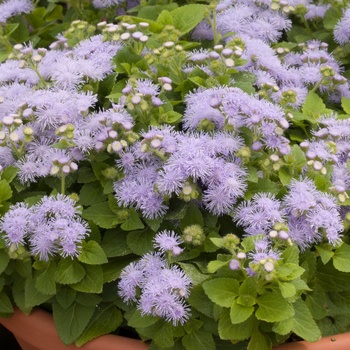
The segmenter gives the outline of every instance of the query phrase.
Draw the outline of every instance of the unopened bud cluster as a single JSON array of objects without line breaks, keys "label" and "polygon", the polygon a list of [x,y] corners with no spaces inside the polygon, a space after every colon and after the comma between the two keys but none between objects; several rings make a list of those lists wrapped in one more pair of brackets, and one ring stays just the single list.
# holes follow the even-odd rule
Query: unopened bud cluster
[{"label": "unopened bud cluster", "polygon": [[183,231],[182,238],[185,243],[187,243],[191,244],[195,246],[199,246],[203,244],[205,239],[206,239],[206,235],[204,233],[202,226],[198,225],[192,225],[185,227]]}]

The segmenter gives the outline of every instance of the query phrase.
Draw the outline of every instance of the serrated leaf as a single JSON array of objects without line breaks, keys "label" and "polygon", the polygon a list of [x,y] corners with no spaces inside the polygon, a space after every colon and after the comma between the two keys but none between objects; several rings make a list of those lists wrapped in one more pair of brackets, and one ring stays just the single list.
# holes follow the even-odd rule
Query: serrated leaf
[{"label": "serrated leaf", "polygon": [[113,228],[118,224],[120,223],[120,219],[117,216],[110,208],[108,202],[101,202],[103,203],[96,204],[91,206],[83,211],[82,215],[84,219],[88,220],[92,220],[94,223],[103,228],[110,229],[108,228]]},{"label": "serrated leaf", "polygon": [[35,280],[31,279],[27,279],[25,283],[25,306],[29,308],[32,307],[43,304],[45,302],[50,299],[52,295],[50,295],[44,294],[38,291],[35,285]]},{"label": "serrated leaf", "polygon": [[310,91],[306,97],[305,101],[302,107],[302,112],[305,114],[310,115],[317,119],[323,114],[325,114],[331,112],[331,110],[327,109],[321,97],[317,95],[317,93]]},{"label": "serrated leaf", "polygon": [[207,9],[207,5],[197,4],[190,4],[188,5],[182,6],[170,12],[173,20],[173,23],[176,29],[180,30],[183,35],[191,30],[204,19],[205,13]]},{"label": "serrated leaf", "polygon": [[319,340],[321,337],[321,333],[311,314],[304,301],[299,298],[293,305],[295,311],[294,320],[294,324],[292,330],[294,333],[306,340],[312,342]]},{"label": "serrated leaf", "polygon": [[159,321],[159,318],[152,316],[146,315],[142,315],[140,311],[139,310],[135,310],[135,312],[133,313],[128,321],[128,325],[131,327],[136,328],[142,328],[147,327]]},{"label": "serrated leaf", "polygon": [[53,316],[55,324],[58,334],[60,338],[64,344],[68,345],[75,341],[79,337],[80,337],[88,324],[93,315],[95,311],[95,306],[90,307],[74,303],[68,308],[64,308],[58,303],[53,303]]},{"label": "serrated leaf", "polygon": [[12,196],[12,192],[11,188],[9,184],[6,180],[1,180],[0,183],[0,203],[5,201],[11,198]]},{"label": "serrated leaf", "polygon": [[292,306],[284,299],[280,293],[272,292],[266,292],[266,293],[257,298],[257,303],[259,307],[255,314],[257,319],[262,320],[268,322],[278,322],[293,316],[294,310]]},{"label": "serrated leaf", "polygon": [[114,305],[108,304],[102,305],[100,304],[96,309],[94,314],[88,325],[84,331],[75,343],[78,347],[95,338],[102,335],[111,333],[115,330],[122,324],[123,318],[121,312]]},{"label": "serrated leaf", "polygon": [[128,247],[127,242],[128,233],[120,230],[114,229],[116,230],[107,230],[104,234],[102,242],[101,241],[101,246],[105,253],[108,258],[128,255],[128,254],[132,253],[131,249]]},{"label": "serrated leaf", "polygon": [[255,321],[253,316],[241,323],[233,325],[231,322],[230,313],[229,309],[224,309],[219,319],[218,331],[221,339],[235,341],[239,341],[247,339],[251,337]]},{"label": "serrated leaf", "polygon": [[289,298],[293,297],[296,293],[296,288],[292,282],[283,282],[279,281],[278,283],[280,290],[281,293],[284,298]]},{"label": "serrated leaf", "polygon": [[81,280],[77,283],[71,285],[72,288],[78,291],[86,293],[101,293],[103,289],[103,271],[101,266],[99,265],[85,265],[84,270],[85,268],[85,274],[82,280]]},{"label": "serrated leaf", "polygon": [[182,339],[182,344],[185,346],[186,350],[215,350],[216,348],[215,343],[213,337],[211,333],[202,328],[198,330],[189,334],[186,334]]},{"label": "serrated leaf", "polygon": [[254,311],[254,306],[243,306],[239,304],[238,304],[236,300],[234,300],[232,304],[230,309],[230,313],[231,323],[233,324],[237,324],[241,323],[245,321],[251,316]]},{"label": "serrated leaf", "polygon": [[295,264],[290,263],[286,263],[276,268],[276,276],[282,281],[290,281],[299,277],[303,274],[304,270],[303,268]]},{"label": "serrated leaf", "polygon": [[350,258],[349,260],[350,254],[350,246],[344,243],[341,246],[334,251],[333,260],[333,264],[336,269],[343,272],[350,272]]},{"label": "serrated leaf", "polygon": [[56,292],[55,272],[56,268],[56,263],[54,262],[50,262],[52,263],[38,275],[35,280],[35,285],[38,290],[39,291],[44,294],[50,295],[54,295]]},{"label": "serrated leaf", "polygon": [[294,322],[293,318],[292,317],[282,321],[274,323],[272,330],[276,333],[281,335],[285,335],[289,334],[292,330]]},{"label": "serrated leaf", "polygon": [[55,279],[57,283],[64,284],[71,284],[76,283],[80,281],[84,278],[85,274],[85,270],[83,266],[78,262],[76,260],[68,259],[63,259],[59,261],[55,274]]},{"label": "serrated leaf", "polygon": [[252,335],[248,345],[247,350],[270,350],[272,345],[270,338],[259,330],[258,327],[255,327],[252,333]]},{"label": "serrated leaf", "polygon": [[130,231],[142,229],[144,228],[144,225],[140,218],[138,213],[134,210],[132,208],[129,212],[129,216],[127,220],[121,225],[121,229],[125,231]]},{"label": "serrated leaf", "polygon": [[98,265],[103,264],[108,262],[108,260],[101,246],[96,242],[92,240],[91,240],[87,242],[82,242],[82,250],[79,256],[78,255],[78,260],[86,264],[94,265]]},{"label": "serrated leaf", "polygon": [[239,283],[237,280],[228,278],[216,278],[203,283],[203,288],[206,294],[212,302],[223,307],[231,307],[231,306],[235,299],[238,295],[239,291]]}]

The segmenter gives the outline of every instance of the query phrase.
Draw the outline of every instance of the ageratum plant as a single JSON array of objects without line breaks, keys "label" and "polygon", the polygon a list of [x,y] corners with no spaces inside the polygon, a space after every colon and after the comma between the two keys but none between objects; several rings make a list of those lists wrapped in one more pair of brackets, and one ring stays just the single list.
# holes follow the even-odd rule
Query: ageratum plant
[{"label": "ageratum plant", "polygon": [[300,0],[274,1],[234,0],[210,1],[132,0],[52,1],[6,0],[0,4],[0,108],[0,315],[11,316],[14,305],[27,314],[37,305],[51,311],[62,342],[81,345],[104,333],[128,334],[150,343],[150,349],[269,349],[278,344],[301,338],[313,342],[324,336],[348,331],[350,306],[350,248],[348,231],[350,220],[350,87],[349,83],[350,9],[348,2]]}]

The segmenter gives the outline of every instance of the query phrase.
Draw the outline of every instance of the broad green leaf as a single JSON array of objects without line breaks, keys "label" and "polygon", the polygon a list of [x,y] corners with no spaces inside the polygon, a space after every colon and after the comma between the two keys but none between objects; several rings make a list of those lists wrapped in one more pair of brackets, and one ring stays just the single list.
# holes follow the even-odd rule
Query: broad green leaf
[{"label": "broad green leaf", "polygon": [[233,302],[230,309],[230,316],[232,324],[237,324],[241,323],[245,321],[251,316],[254,311],[254,306],[243,306],[237,303],[237,301],[233,301]]},{"label": "broad green leaf", "polygon": [[95,204],[84,210],[82,214],[83,218],[87,220],[91,220],[97,225],[103,228],[107,229],[114,228],[117,224],[121,223],[120,220],[114,212],[110,209],[109,204],[108,202],[104,202],[96,204]]},{"label": "broad green leaf", "polygon": [[255,321],[253,316],[241,323],[235,325],[231,323],[230,312],[228,309],[224,309],[219,319],[218,331],[220,338],[233,341],[239,341],[247,339],[251,337]]},{"label": "broad green leaf", "polygon": [[252,198],[254,194],[261,192],[269,192],[272,194],[276,194],[279,192],[279,188],[278,184],[268,179],[263,178],[259,178],[258,182],[256,183],[248,183],[248,189],[245,194],[244,199],[248,200]]},{"label": "broad green leaf", "polygon": [[327,311],[329,301],[325,293],[323,292],[312,292],[314,293],[309,293],[306,295],[305,302],[312,316],[315,320],[320,320],[328,315],[328,309]]},{"label": "broad green leaf", "polygon": [[56,268],[56,264],[55,262],[51,262],[46,269],[45,269],[36,277],[35,282],[35,286],[41,293],[49,295],[53,295],[56,293],[55,272]]},{"label": "broad green leaf", "polygon": [[181,262],[177,263],[188,276],[191,279],[192,283],[194,286],[202,283],[210,278],[210,275],[206,274],[204,274],[193,264]]},{"label": "broad green leaf", "polygon": [[4,291],[1,291],[0,294],[0,313],[10,313],[14,312],[12,304],[9,298]]},{"label": "broad green leaf", "polygon": [[211,301],[223,307],[231,307],[234,300],[238,295],[239,291],[239,283],[237,280],[228,278],[216,278],[203,283],[203,288],[206,294]]},{"label": "broad green leaf", "polygon": [[133,251],[128,247],[127,242],[127,238],[128,234],[127,232],[115,229],[111,230],[107,230],[104,234],[103,239],[101,243],[101,246],[105,253],[108,258],[128,255]]},{"label": "broad green leaf", "polygon": [[82,280],[81,280],[77,283],[71,285],[72,288],[78,291],[86,293],[101,293],[103,289],[103,271],[101,266],[99,265],[85,265],[85,268],[84,266],[86,272]]},{"label": "broad green leaf", "polygon": [[205,315],[209,317],[213,317],[213,304],[205,293],[201,285],[197,285],[191,288],[191,292],[189,298],[187,299],[192,308],[193,308],[199,311]]},{"label": "broad green leaf", "polygon": [[121,225],[121,229],[125,231],[130,231],[142,229],[144,228],[144,224],[143,223],[139,217],[139,215],[135,210],[131,209],[129,212],[129,218]]},{"label": "broad green leaf", "polygon": [[324,265],[320,262],[318,262],[316,271],[314,283],[318,284],[318,289],[320,289],[329,292],[336,292],[347,291],[349,288],[349,274],[338,270],[330,263]]},{"label": "broad green leaf", "polygon": [[332,247],[328,244],[320,244],[315,246],[316,249],[319,254],[323,264],[327,264],[331,259],[334,255],[334,253]]},{"label": "broad green leaf", "polygon": [[248,345],[247,350],[271,350],[272,343],[269,337],[261,332],[260,331],[258,327],[255,327],[252,333],[252,335]]},{"label": "broad green leaf", "polygon": [[279,281],[278,283],[280,290],[281,293],[284,298],[289,298],[293,297],[296,293],[296,288],[292,282],[283,282]]},{"label": "broad green leaf", "polygon": [[138,13],[138,17],[151,20],[156,21],[159,15],[163,10],[167,10],[170,11],[178,7],[179,6],[175,3],[170,3],[172,4],[159,5],[155,5],[151,6],[143,5],[140,9]]},{"label": "broad green leaf", "polygon": [[148,229],[145,230],[141,231],[133,231],[129,233],[128,234],[127,239],[127,243],[128,247],[132,250],[132,252],[138,255],[142,255],[148,252],[153,250],[153,241],[155,234],[154,232]]},{"label": "broad green leaf", "polygon": [[282,260],[283,258],[284,263],[288,263],[299,264],[299,250],[297,246],[295,244],[291,246],[286,248],[281,255]]},{"label": "broad green leaf", "polygon": [[[242,284],[239,289],[239,294],[241,298],[242,296],[242,303],[244,298],[246,303],[253,302],[254,302],[253,304],[249,305],[250,306],[255,304],[255,300],[255,298],[257,295],[257,285],[253,279],[251,278],[246,278]],[[252,298],[245,298],[247,297],[251,296],[250,297]]]},{"label": "broad green leaf", "polygon": [[282,281],[290,281],[299,277],[303,274],[304,270],[303,268],[295,264],[291,263],[286,263],[276,268],[276,276]]},{"label": "broad green leaf", "polygon": [[192,204],[191,204],[186,207],[186,213],[180,224],[180,228],[183,230],[188,226],[194,225],[198,225],[202,227],[203,227],[204,223],[202,214],[200,210],[196,205]]},{"label": "broad green leaf", "polygon": [[333,31],[334,28],[340,19],[342,15],[342,11],[341,11],[340,7],[330,6],[330,7],[326,12],[323,19],[324,28]]},{"label": "broad green leaf", "polygon": [[321,337],[321,333],[311,314],[304,301],[299,299],[293,304],[295,312],[294,319],[294,324],[292,330],[294,333],[306,340],[312,342],[319,340]]},{"label": "broad green leaf", "polygon": [[1,178],[9,183],[11,183],[15,178],[19,170],[18,168],[12,166],[8,166],[2,171]]},{"label": "broad green leaf", "polygon": [[146,315],[142,315],[140,311],[139,310],[135,310],[135,312],[133,313],[128,321],[128,325],[131,327],[136,328],[142,328],[147,327],[159,321],[159,318],[152,316]]},{"label": "broad green leaf", "polygon": [[350,246],[344,243],[341,246],[334,251],[333,260],[334,267],[338,270],[344,272],[350,272]]},{"label": "broad green leaf", "polygon": [[53,316],[56,328],[60,338],[64,344],[68,345],[75,341],[79,337],[81,336],[86,327],[90,321],[95,311],[96,307],[94,306],[89,307],[74,303],[68,308],[64,308],[58,303],[53,303]]},{"label": "broad green leaf", "polygon": [[25,306],[30,308],[42,304],[48,300],[52,297],[52,295],[42,294],[44,293],[39,292],[35,285],[35,280],[31,279],[27,279],[25,283]]},{"label": "broad green leaf", "polygon": [[171,14],[168,10],[164,10],[158,15],[157,20],[157,24],[162,25],[160,26],[173,25],[173,18]]},{"label": "broad green leaf", "polygon": [[173,326],[172,324],[167,322],[163,322],[156,333],[153,339],[156,344],[161,348],[168,348],[173,346],[174,345],[173,332]]},{"label": "broad green leaf", "polygon": [[9,184],[6,180],[0,180],[0,203],[5,201],[11,198],[12,196],[12,192],[11,188]]},{"label": "broad green leaf", "polygon": [[341,104],[344,111],[349,115],[350,115],[350,99],[345,97],[342,97],[341,100]]},{"label": "broad green leaf", "polygon": [[68,308],[74,301],[76,297],[77,293],[78,292],[72,289],[68,286],[62,286],[58,291],[55,296],[58,303],[64,308]]},{"label": "broad green leaf", "polygon": [[283,186],[288,186],[292,179],[292,176],[288,170],[284,168],[281,168],[278,173],[279,178]]},{"label": "broad green leaf", "polygon": [[19,275],[25,279],[31,279],[32,277],[32,268],[31,261],[29,260],[16,260],[13,262],[16,271]]},{"label": "broad green leaf", "polygon": [[0,251],[0,274],[5,270],[8,265],[10,260],[8,255],[6,251],[2,249]]},{"label": "broad green leaf", "polygon": [[96,242],[92,240],[90,240],[90,241],[82,243],[82,250],[79,256],[78,255],[78,260],[86,264],[94,265],[98,265],[103,264],[108,262],[106,255],[100,245]]},{"label": "broad green leaf", "polygon": [[124,257],[114,258],[110,258],[108,264],[106,264],[102,265],[103,273],[103,283],[109,283],[114,281],[120,277],[120,272],[121,274],[122,269],[132,262],[135,261],[135,257],[132,255],[128,255]]},{"label": "broad green leaf", "polygon": [[222,261],[216,260],[210,261],[208,265],[208,272],[210,273],[214,273],[222,267],[228,265],[230,260],[231,260],[231,256],[229,261]]},{"label": "broad green leaf", "polygon": [[96,182],[92,182],[84,184],[79,194],[79,201],[81,205],[88,206],[96,204],[101,202],[105,202],[107,199],[107,195],[103,194],[103,189],[99,182],[95,181]]},{"label": "broad green leaf", "polygon": [[211,333],[202,328],[192,333],[188,334],[186,334],[182,339],[182,344],[185,346],[186,350],[215,350],[216,348],[215,343],[213,337]]},{"label": "broad green leaf", "polygon": [[282,321],[274,323],[272,330],[276,333],[281,335],[285,335],[289,334],[292,330],[294,323],[294,321],[292,317]]},{"label": "broad green leaf", "polygon": [[173,19],[173,23],[176,29],[180,30],[182,34],[187,33],[199,24],[204,18],[207,7],[206,5],[196,4],[191,4],[182,6],[170,12]]},{"label": "broad green leaf", "polygon": [[59,261],[55,275],[55,279],[57,283],[64,284],[71,284],[76,283],[80,281],[84,278],[85,274],[86,273],[84,268],[80,263],[75,260],[68,258],[69,259],[64,259]]},{"label": "broad green leaf", "polygon": [[302,112],[305,114],[310,115],[317,119],[323,114],[325,114],[331,112],[331,110],[327,109],[321,97],[318,96],[316,92],[310,91],[308,94],[302,107]]},{"label": "broad green leaf", "polygon": [[284,299],[280,293],[272,292],[267,292],[258,298],[257,299],[257,303],[259,307],[255,314],[257,319],[262,320],[268,322],[277,322],[282,321],[288,318],[293,316],[294,310],[292,306]]},{"label": "broad green leaf", "polygon": [[79,338],[75,342],[78,347],[95,338],[102,335],[111,333],[115,330],[122,324],[123,318],[121,312],[114,305],[110,304],[100,304],[96,309],[94,314],[86,328]]}]

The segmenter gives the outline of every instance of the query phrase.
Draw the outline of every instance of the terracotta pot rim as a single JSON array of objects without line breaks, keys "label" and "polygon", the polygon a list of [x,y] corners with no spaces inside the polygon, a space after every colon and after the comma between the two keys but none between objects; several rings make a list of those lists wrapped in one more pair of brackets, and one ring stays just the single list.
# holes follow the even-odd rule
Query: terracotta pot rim
[{"label": "terracotta pot rim", "polygon": [[52,350],[109,350],[147,350],[149,345],[139,340],[124,337],[116,335],[104,335],[92,340],[81,347],[78,347],[73,344],[68,346],[63,344],[58,335],[51,314],[39,308],[34,308],[32,312],[28,315],[25,315],[22,311],[16,308],[14,314],[8,318],[0,318],[0,323],[15,335],[18,340],[30,344],[35,348],[45,350],[49,349]]}]

